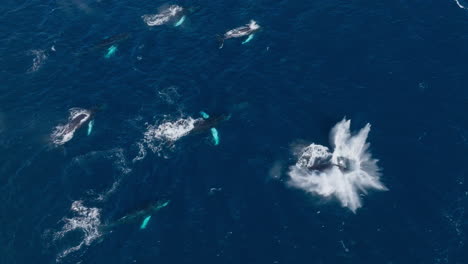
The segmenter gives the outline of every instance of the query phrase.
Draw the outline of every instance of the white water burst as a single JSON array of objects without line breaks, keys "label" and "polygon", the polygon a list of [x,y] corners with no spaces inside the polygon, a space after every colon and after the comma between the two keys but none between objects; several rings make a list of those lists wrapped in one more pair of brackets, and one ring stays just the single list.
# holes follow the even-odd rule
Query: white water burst
[{"label": "white water burst", "polygon": [[366,194],[368,190],[372,189],[379,190],[386,190],[386,188],[380,181],[380,173],[377,164],[377,160],[372,158],[368,150],[369,146],[366,142],[370,127],[369,123],[355,135],[351,135],[350,130],[350,120],[343,120],[337,123],[331,132],[331,144],[333,148],[333,153],[329,152],[327,147],[314,144],[304,148],[300,154],[296,164],[290,167],[289,175],[290,177],[290,184],[307,192],[324,197],[334,197],[339,200],[342,205],[354,212],[362,205],[359,194]]}]

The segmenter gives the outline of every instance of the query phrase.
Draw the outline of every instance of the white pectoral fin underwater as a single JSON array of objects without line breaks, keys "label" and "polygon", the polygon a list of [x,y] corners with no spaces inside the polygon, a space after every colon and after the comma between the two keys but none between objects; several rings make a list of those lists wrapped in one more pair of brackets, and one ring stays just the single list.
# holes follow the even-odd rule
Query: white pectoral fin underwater
[{"label": "white pectoral fin underwater", "polygon": [[243,45],[249,42],[254,38],[254,34],[250,34],[252,35],[249,35],[247,39],[245,39],[242,43]]},{"label": "white pectoral fin underwater", "polygon": [[151,215],[150,215],[146,217],[145,217],[140,226],[140,230],[142,230],[146,228],[151,218]]},{"label": "white pectoral fin underwater", "polygon": [[[212,137],[213,141],[212,141],[215,146],[219,145],[220,140],[219,138],[219,134],[218,130],[214,127],[211,127],[210,130]],[[207,113],[203,111],[200,111],[200,114],[204,120],[209,121],[210,117],[211,116]],[[228,118],[223,117],[222,119],[227,120]],[[219,122],[218,121],[214,122],[211,123],[215,124]]]},{"label": "white pectoral fin underwater", "polygon": [[215,128],[211,128],[211,133],[213,138],[213,142],[215,146],[219,145],[219,134],[217,129]]},{"label": "white pectoral fin underwater", "polygon": [[184,16],[183,16],[173,25],[176,27],[177,27],[183,24],[186,18],[185,14]]},{"label": "white pectoral fin underwater", "polygon": [[107,59],[108,59],[115,55],[115,54],[118,49],[117,45],[114,45],[110,46],[107,50],[107,52],[104,57]]},{"label": "white pectoral fin underwater", "polygon": [[88,123],[88,128],[87,133],[88,137],[92,132],[94,124],[94,120],[92,120]]}]

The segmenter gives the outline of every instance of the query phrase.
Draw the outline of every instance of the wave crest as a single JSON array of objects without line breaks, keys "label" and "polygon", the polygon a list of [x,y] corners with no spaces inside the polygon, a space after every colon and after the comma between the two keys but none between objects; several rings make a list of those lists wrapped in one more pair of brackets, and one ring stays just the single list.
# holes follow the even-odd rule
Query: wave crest
[{"label": "wave crest", "polygon": [[355,212],[362,204],[359,194],[364,193],[371,189],[380,190],[386,190],[386,188],[380,181],[380,171],[377,165],[377,160],[373,158],[368,150],[369,144],[365,142],[370,131],[370,125],[368,124],[353,136],[350,131],[350,121],[345,119],[335,125],[331,132],[331,144],[334,152],[330,153],[327,147],[320,145],[312,144],[304,148],[301,152],[295,165],[290,167],[289,175],[290,179],[289,183],[293,186],[302,189],[307,192],[326,197],[334,197],[338,199],[343,207],[346,207]]}]

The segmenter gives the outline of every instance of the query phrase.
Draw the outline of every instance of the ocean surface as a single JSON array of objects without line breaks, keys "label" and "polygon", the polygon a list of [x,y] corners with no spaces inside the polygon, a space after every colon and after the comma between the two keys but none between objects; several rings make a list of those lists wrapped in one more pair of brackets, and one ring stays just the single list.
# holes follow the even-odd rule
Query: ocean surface
[{"label": "ocean surface", "polygon": [[[415,0],[411,1],[321,0],[156,1],[64,0],[2,0],[0,12],[0,264],[38,263],[273,263],[350,263],[389,264],[468,263],[468,0]],[[379,181],[386,190],[364,189],[358,191],[362,207],[352,210],[335,197],[309,192],[291,184],[291,169],[297,163],[296,149],[314,143],[331,147],[329,140],[330,130],[344,118],[351,120],[351,131],[356,132],[370,123],[369,150],[380,169]],[[158,14],[174,4],[193,11],[185,14],[184,21],[173,21],[157,26],[149,26],[141,16]],[[216,146],[209,129],[191,134],[195,120],[201,120],[200,111],[229,117],[216,124],[220,142]],[[226,39],[221,50],[216,36],[246,24],[254,19],[261,27],[247,44],[244,38]],[[82,126],[65,135],[76,113],[87,112]],[[166,207],[150,212],[148,205],[170,200]],[[145,215],[152,215],[146,228],[139,227]]]}]

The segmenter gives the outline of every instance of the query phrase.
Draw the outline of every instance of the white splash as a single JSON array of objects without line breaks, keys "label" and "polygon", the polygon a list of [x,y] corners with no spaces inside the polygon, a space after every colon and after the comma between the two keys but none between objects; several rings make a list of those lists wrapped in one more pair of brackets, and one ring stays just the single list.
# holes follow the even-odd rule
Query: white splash
[{"label": "white splash", "polygon": [[194,119],[190,117],[186,118],[182,118],[173,122],[164,122],[158,126],[154,125],[149,125],[146,131],[142,142],[137,143],[139,148],[139,152],[138,156],[133,159],[133,162],[143,159],[146,155],[146,151],[145,146],[147,147],[155,153],[161,154],[165,147],[172,147],[174,142],[187,135],[194,129],[194,124],[199,119]]},{"label": "white splash", "polygon": [[58,262],[69,254],[80,250],[83,245],[87,246],[91,245],[91,243],[102,235],[100,228],[101,224],[100,215],[100,209],[96,208],[89,208],[83,205],[83,201],[74,201],[71,207],[71,211],[76,215],[71,218],[64,218],[63,220],[65,223],[61,231],[55,233],[54,240],[61,239],[70,232],[77,230],[82,233],[82,239],[78,245],[68,248],[57,255],[56,261]]},{"label": "white splash", "polygon": [[172,5],[168,7],[170,8],[165,9],[159,13],[157,14],[153,14],[143,15],[142,18],[147,25],[150,26],[157,26],[162,25],[167,23],[173,19],[180,14],[184,9],[181,7],[177,5]]},{"label": "white splash", "polygon": [[386,187],[379,181],[380,175],[379,169],[377,165],[377,160],[372,158],[368,150],[369,146],[366,142],[370,127],[369,123],[355,135],[351,135],[350,130],[350,120],[345,119],[335,125],[331,132],[331,144],[333,148],[333,153],[329,152],[327,147],[319,145],[313,144],[303,149],[296,164],[290,167],[289,175],[290,177],[290,184],[307,192],[325,197],[336,197],[344,207],[348,207],[351,211],[355,212],[362,205],[359,194],[366,194],[368,190],[372,189],[379,190],[386,190]]},{"label": "white splash", "polygon": [[[51,136],[52,142],[57,145],[62,145],[71,140],[76,130],[83,125],[86,121],[88,121],[92,113],[88,110],[79,108],[73,108],[69,110],[70,114],[67,124],[61,124],[56,127]],[[71,121],[77,117],[83,114],[86,116],[80,120],[79,123],[75,124]]]},{"label": "white splash", "polygon": [[154,138],[159,140],[170,141],[176,141],[182,137],[186,135],[194,128],[194,124],[196,120],[190,117],[186,119],[180,119],[174,122],[167,122],[163,123],[157,127],[151,126],[148,127],[148,130],[145,134],[145,138],[152,139]]},{"label": "white splash", "polygon": [[34,56],[33,61],[33,63],[31,67],[28,71],[31,72],[35,72],[40,69],[44,62],[47,58],[46,52],[43,50],[31,50],[30,53]]},{"label": "white splash", "polygon": [[468,8],[463,5],[462,4],[460,1],[461,0],[455,0],[456,4],[461,8],[464,9],[468,9]]}]

